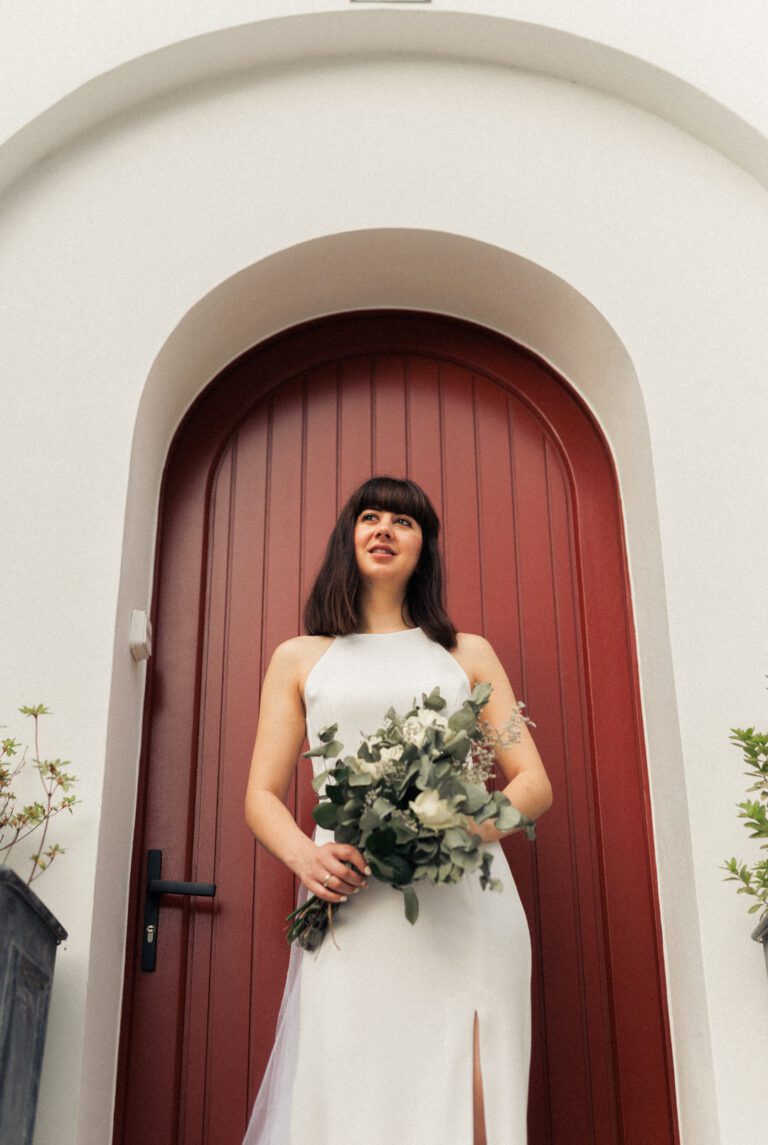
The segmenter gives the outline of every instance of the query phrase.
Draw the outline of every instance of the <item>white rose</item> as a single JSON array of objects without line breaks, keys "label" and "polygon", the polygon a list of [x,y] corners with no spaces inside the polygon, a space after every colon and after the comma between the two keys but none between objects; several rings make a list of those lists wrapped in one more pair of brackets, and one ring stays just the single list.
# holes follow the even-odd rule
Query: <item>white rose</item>
[{"label": "white rose", "polygon": [[389,747],[383,747],[380,752],[380,758],[382,764],[398,762],[397,761],[402,757],[403,751],[402,745],[396,745]]},{"label": "white rose", "polygon": [[445,730],[449,724],[446,717],[429,709],[419,709],[416,714],[407,718],[402,724],[402,733],[405,740],[419,747],[423,744],[427,729],[431,727],[436,727]]},{"label": "white rose", "polygon": [[401,758],[403,752],[403,748],[400,744],[390,747],[384,747],[380,749],[380,760],[373,760],[357,759],[355,769],[360,773],[370,775],[374,781],[378,781],[382,776],[387,764],[397,761]]},{"label": "white rose", "polygon": [[426,789],[414,800],[409,802],[409,806],[424,825],[440,831],[457,825],[463,821],[463,817],[447,800],[440,798],[438,792],[433,789]]},{"label": "white rose", "polygon": [[360,759],[357,761],[356,770],[360,773],[370,775],[374,781],[378,781],[381,777],[382,773],[382,766],[380,762],[375,760],[369,761]]}]

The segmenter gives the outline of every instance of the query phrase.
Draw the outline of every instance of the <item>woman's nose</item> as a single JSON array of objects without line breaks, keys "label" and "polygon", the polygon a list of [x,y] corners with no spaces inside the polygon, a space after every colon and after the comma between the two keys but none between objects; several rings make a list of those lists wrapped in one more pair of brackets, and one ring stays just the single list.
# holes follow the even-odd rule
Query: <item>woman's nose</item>
[{"label": "woman's nose", "polygon": [[389,536],[391,536],[391,528],[389,524],[385,521],[381,521],[376,531],[377,535],[384,533]]}]

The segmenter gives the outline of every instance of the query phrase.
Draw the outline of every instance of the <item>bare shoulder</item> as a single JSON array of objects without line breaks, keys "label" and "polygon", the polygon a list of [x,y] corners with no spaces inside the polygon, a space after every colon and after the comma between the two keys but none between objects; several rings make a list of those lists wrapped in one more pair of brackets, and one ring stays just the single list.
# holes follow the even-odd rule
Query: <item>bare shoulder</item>
[{"label": "bare shoulder", "polygon": [[483,636],[478,634],[459,632],[457,636],[456,654],[462,661],[466,659],[468,663],[481,667],[498,659],[491,643]]},{"label": "bare shoulder", "polygon": [[474,686],[478,680],[488,680],[499,671],[504,671],[491,642],[477,632],[456,632],[456,648],[452,654],[456,657]]},{"label": "bare shoulder", "polygon": [[286,640],[278,644],[273,651],[272,659],[276,666],[285,669],[307,670],[322,654],[332,641],[334,637],[300,635]]},{"label": "bare shoulder", "polygon": [[457,651],[465,652],[469,654],[486,654],[493,651],[491,644],[486,638],[478,634],[471,633],[459,632],[457,635]]},{"label": "bare shoulder", "polygon": [[473,685],[479,681],[487,678],[487,668],[489,659],[495,659],[495,654],[489,641],[483,636],[471,633],[458,632],[456,647],[451,653],[459,662]]},{"label": "bare shoulder", "polygon": [[295,685],[302,696],[304,684],[311,669],[333,641],[333,637],[300,635],[281,642],[274,649],[270,666],[270,672]]}]

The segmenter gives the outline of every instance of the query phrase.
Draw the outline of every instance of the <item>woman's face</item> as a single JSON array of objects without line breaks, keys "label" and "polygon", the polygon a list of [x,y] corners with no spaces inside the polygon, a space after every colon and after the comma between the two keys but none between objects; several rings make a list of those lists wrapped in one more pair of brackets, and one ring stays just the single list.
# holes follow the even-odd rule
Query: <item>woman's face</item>
[{"label": "woman's face", "polygon": [[354,542],[357,565],[362,577],[377,581],[391,580],[401,583],[404,588],[418,563],[422,545],[422,530],[416,519],[406,514],[371,508],[362,510],[355,523]]}]

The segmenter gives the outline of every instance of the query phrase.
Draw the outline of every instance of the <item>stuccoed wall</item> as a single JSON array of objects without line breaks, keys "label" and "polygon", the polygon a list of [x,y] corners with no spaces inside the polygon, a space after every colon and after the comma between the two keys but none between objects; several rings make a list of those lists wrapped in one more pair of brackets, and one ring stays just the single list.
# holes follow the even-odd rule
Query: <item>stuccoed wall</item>
[{"label": "stuccoed wall", "polygon": [[16,706],[44,699],[55,712],[44,729],[50,753],[73,760],[83,803],[55,835],[69,851],[36,886],[71,934],[59,953],[35,1145],[102,1145],[109,1139],[144,670],[127,653],[129,609],[149,606],[158,487],[168,441],[193,396],[228,361],[266,335],[314,315],[363,306],[411,306],[456,314],[497,328],[536,350],[574,383],[599,418],[615,457],[628,533],[683,1140],[686,1145],[743,1145],[744,1126],[765,1116],[762,1078],[768,1035],[752,1015],[764,1007],[767,982],[744,908],[716,869],[724,855],[749,851],[732,807],[744,790],[729,727],[765,723],[765,537],[750,506],[766,504],[764,370],[767,355],[766,91],[758,49],[766,19],[756,5],[689,4],[435,3],[427,7],[235,2],[123,8],[79,2],[47,11],[6,4],[0,51],[7,54],[0,270],[7,289],[2,344],[5,443],[2,722],[24,731]]}]

